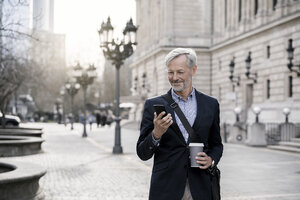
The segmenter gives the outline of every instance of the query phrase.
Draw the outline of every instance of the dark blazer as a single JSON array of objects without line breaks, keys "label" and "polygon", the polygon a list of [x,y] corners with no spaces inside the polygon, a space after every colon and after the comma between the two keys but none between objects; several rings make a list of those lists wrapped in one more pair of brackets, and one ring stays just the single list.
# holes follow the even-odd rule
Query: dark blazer
[{"label": "dark blazer", "polygon": [[[211,198],[210,178],[206,171],[199,168],[191,168],[190,166],[188,145],[185,141],[175,119],[174,111],[162,97],[157,97],[146,100],[144,107],[144,111],[141,123],[140,134],[137,144],[137,155],[143,160],[149,160],[154,154],[154,160],[149,197],[150,200],[180,200],[183,196],[187,178],[188,179],[192,196],[194,200],[210,200]],[[205,144],[205,151],[215,162],[217,165],[222,155],[223,147],[220,135],[219,118],[219,105],[216,99],[199,92],[195,91],[197,102],[197,115],[194,124],[192,126],[197,136],[197,142],[201,142]],[[153,121],[155,112],[153,106],[155,104],[161,104],[165,106],[167,113],[171,113],[174,122],[163,135],[161,138],[159,146],[154,146],[152,139],[152,132],[154,128]]]}]

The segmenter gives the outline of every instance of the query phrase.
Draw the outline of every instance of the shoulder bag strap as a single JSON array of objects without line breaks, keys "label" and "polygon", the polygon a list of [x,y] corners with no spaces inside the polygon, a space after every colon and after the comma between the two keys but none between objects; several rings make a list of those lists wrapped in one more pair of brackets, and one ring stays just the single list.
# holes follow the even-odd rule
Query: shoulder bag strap
[{"label": "shoulder bag strap", "polygon": [[174,108],[174,110],[187,131],[191,138],[193,138],[194,134],[194,132],[193,128],[192,128],[184,114],[178,105],[173,99],[169,93],[166,94],[161,96],[168,102],[168,103],[173,110]]}]

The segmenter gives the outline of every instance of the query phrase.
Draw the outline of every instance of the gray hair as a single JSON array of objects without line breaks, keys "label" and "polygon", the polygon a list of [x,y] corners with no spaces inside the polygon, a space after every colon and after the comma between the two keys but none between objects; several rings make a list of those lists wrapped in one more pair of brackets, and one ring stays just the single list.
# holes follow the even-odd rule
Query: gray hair
[{"label": "gray hair", "polygon": [[186,55],[187,61],[187,65],[189,68],[193,68],[196,64],[197,66],[197,57],[195,51],[191,49],[183,48],[176,48],[167,54],[165,58],[165,63],[167,67],[169,63],[169,62],[176,58],[177,57],[181,55]]}]

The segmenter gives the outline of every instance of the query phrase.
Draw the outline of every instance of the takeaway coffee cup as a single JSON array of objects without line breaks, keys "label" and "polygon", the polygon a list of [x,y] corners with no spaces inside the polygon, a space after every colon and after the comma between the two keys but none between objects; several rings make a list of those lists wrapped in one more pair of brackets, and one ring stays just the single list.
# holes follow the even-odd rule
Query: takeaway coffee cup
[{"label": "takeaway coffee cup", "polygon": [[196,159],[197,155],[199,152],[203,152],[203,150],[204,144],[202,143],[190,143],[189,146],[190,153],[190,157],[191,167],[198,167],[201,165],[199,164],[198,164]]}]

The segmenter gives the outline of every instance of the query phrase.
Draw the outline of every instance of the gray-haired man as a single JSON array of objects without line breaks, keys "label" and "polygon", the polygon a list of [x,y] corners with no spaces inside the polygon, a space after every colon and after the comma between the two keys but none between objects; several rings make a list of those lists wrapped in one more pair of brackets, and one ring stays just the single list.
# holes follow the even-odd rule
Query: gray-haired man
[{"label": "gray-haired man", "polygon": [[[202,93],[197,91],[192,84],[192,80],[197,70],[197,59],[196,54],[192,49],[178,48],[173,50],[167,55],[165,59],[168,72],[168,79],[172,88],[167,92],[179,106],[193,129],[199,140],[198,142],[205,143],[204,152],[197,154],[197,162],[202,165],[198,168],[191,168],[190,165],[188,144],[189,146],[189,135],[177,115],[165,100],[160,96],[146,100],[141,124],[140,135],[137,144],[137,154],[143,160],[149,160],[154,154],[154,162],[151,180],[149,199],[154,200],[187,200],[191,199],[198,200],[211,200],[211,185],[209,176],[206,172],[206,169],[218,163],[222,155],[223,147],[220,136],[219,117],[219,105],[217,100]],[[165,106],[167,116],[163,117],[164,113],[157,115],[153,107],[156,104],[161,104]]]}]

